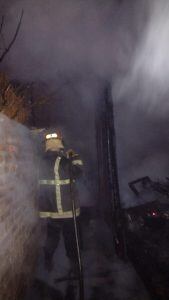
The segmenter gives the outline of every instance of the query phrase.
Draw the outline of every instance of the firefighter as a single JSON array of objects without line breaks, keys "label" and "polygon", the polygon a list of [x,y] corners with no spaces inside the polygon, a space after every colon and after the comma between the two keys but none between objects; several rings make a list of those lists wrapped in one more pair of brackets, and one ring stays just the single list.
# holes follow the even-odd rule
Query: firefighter
[{"label": "firefighter", "polygon": [[[71,150],[65,152],[63,140],[61,135],[55,132],[48,132],[45,137],[45,154],[41,165],[40,178],[39,182],[40,186],[40,193],[39,197],[40,203],[40,217],[47,219],[47,235],[44,250],[46,268],[50,271],[53,269],[53,256],[59,242],[61,232],[62,232],[65,246],[66,254],[70,261],[71,268],[71,272],[77,272],[78,266],[76,241],[75,236],[75,231],[73,219],[72,202],[71,196],[73,196],[75,207],[74,212],[76,216],[76,222],[79,223],[80,207],[78,200],[76,186],[76,179],[81,176],[83,163],[79,156]],[[70,179],[70,167],[71,169],[73,180]]]}]

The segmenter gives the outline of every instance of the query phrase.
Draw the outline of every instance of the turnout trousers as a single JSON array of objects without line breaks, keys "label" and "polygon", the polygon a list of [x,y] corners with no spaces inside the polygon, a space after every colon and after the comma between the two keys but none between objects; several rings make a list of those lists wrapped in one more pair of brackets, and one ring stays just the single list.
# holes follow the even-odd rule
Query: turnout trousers
[{"label": "turnout trousers", "polygon": [[[65,247],[66,254],[72,263],[76,265],[78,260],[77,253],[76,240],[75,236],[74,223],[72,218],[68,219],[49,219],[47,225],[47,232],[46,241],[44,249],[45,255],[45,261],[50,264],[52,263],[54,254],[56,249],[58,246],[60,239],[61,234],[63,234],[63,238]],[[77,223],[79,229],[79,217],[77,217]]]}]

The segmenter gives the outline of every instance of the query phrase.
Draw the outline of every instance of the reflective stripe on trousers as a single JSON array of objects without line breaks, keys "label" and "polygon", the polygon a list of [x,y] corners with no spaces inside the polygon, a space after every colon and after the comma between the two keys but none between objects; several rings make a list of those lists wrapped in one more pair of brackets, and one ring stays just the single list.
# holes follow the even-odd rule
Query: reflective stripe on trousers
[{"label": "reflective stripe on trousers", "polygon": [[[46,212],[40,211],[39,214],[40,218],[49,218],[56,219],[69,218],[73,218],[73,214],[72,211],[63,211],[62,213],[56,212]],[[76,211],[76,216],[79,216],[80,214],[80,208],[77,208]]]},{"label": "reflective stripe on trousers", "polygon": [[[58,179],[60,180],[39,180],[39,184],[44,185],[65,185],[70,183],[70,179],[66,179],[62,180]],[[75,182],[75,180],[72,181]]]}]

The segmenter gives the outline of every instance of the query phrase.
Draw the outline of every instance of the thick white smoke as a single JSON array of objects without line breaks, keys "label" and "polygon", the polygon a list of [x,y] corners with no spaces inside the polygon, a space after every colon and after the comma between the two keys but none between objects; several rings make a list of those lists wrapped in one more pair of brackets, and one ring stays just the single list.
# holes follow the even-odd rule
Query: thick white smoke
[{"label": "thick white smoke", "polygon": [[[148,175],[157,180],[163,179],[168,176],[169,162],[168,152],[169,153],[168,133],[169,91],[169,62],[168,58],[169,36],[169,4],[167,0],[161,1],[149,1],[148,16],[141,37],[133,54],[132,60],[128,72],[115,82],[112,92],[115,92],[117,103],[117,133],[120,173],[123,200],[128,205],[133,204],[132,194],[128,193],[127,182],[143,176]],[[126,113],[124,119],[124,111]]]},{"label": "thick white smoke", "polygon": [[[0,114],[0,189],[1,193],[0,202],[0,255],[1,259],[0,274],[0,282],[1,286],[0,299],[10,297],[10,293],[13,293],[10,299],[14,299],[21,276],[26,276],[31,270],[37,246],[38,229],[37,222],[38,219],[35,202],[36,192],[36,170],[32,144],[28,130],[22,126],[11,120],[2,114]],[[29,258],[30,250],[33,246],[34,248]]]},{"label": "thick white smoke", "polygon": [[[142,72],[143,79],[149,78],[150,84],[154,82],[154,86],[155,90],[164,93],[168,91],[169,79],[169,61],[168,57],[169,39],[169,4],[167,0],[157,1],[157,0],[152,3],[152,10],[149,22],[144,34],[142,38],[141,44],[136,55],[135,63],[134,68],[134,73]],[[147,90],[148,86],[149,82],[147,82]]]},{"label": "thick white smoke", "polygon": [[115,119],[117,131],[118,151],[120,179],[124,187],[123,197],[126,198],[127,182],[145,174],[160,178],[162,176],[168,175],[168,153],[169,149],[167,141],[168,111],[169,107],[168,100],[169,66],[167,53],[169,30],[169,5],[167,0],[131,1],[85,1],[77,0],[65,1],[51,0],[46,2],[25,0],[5,1],[3,6],[7,21],[4,31],[9,40],[12,33],[12,29],[16,25],[19,12],[24,8],[24,16],[21,30],[14,46],[1,67],[8,71],[11,77],[23,81],[32,81],[36,82],[43,81],[52,86],[53,94],[59,95],[56,99],[56,105],[50,114],[49,123],[55,120],[62,123],[62,127],[70,129],[71,134],[69,140],[79,146],[79,151],[88,152],[88,144],[92,145],[93,150],[89,154],[95,162],[94,133],[94,114],[93,103],[99,99],[99,93],[102,80],[112,81],[112,92],[116,105]]},{"label": "thick white smoke", "polygon": [[169,4],[167,0],[158,1],[154,0],[149,2],[149,16],[144,29],[140,40],[136,48],[128,74],[124,79],[117,84],[117,97],[123,96],[127,94],[133,102],[132,105],[136,106],[137,105],[145,107],[150,114],[165,115],[169,108],[169,103],[168,99],[169,91],[169,60],[168,56],[169,38]]}]

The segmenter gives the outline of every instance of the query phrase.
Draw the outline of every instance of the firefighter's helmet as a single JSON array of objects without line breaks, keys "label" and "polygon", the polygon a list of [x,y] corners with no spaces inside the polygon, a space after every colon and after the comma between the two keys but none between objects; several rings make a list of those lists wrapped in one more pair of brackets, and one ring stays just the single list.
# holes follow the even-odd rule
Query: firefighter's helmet
[{"label": "firefighter's helmet", "polygon": [[59,131],[55,130],[48,130],[45,135],[46,152],[47,151],[49,150],[54,151],[58,151],[64,149],[64,145],[61,133]]}]

